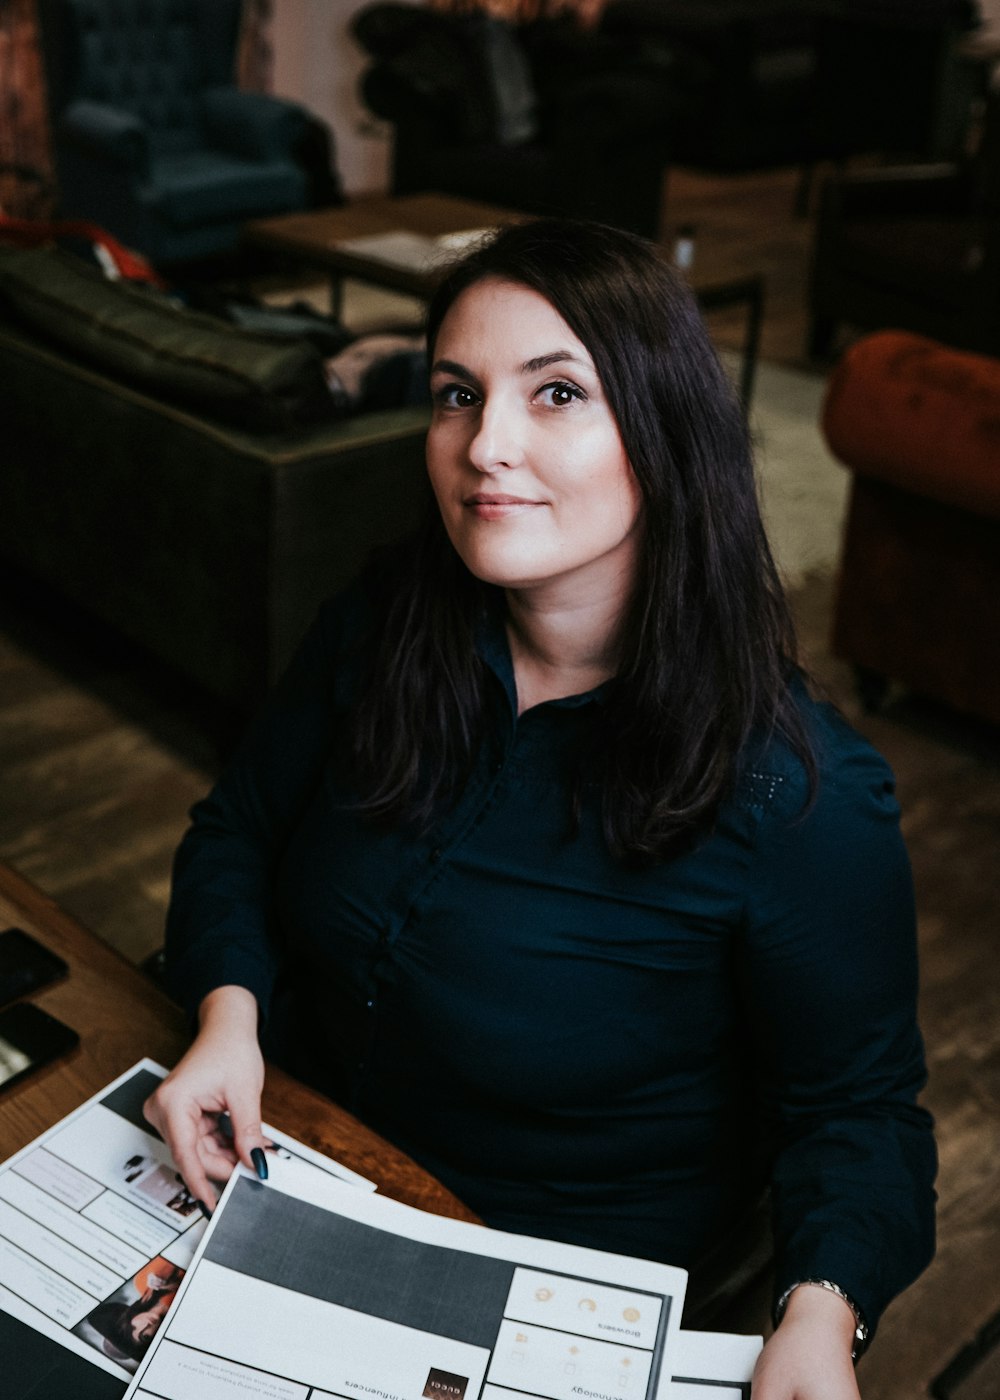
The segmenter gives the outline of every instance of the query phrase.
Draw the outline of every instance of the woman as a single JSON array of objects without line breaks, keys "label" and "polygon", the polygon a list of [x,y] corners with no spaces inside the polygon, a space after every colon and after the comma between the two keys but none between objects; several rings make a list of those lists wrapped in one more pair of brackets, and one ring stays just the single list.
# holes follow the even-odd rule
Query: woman
[{"label": "woman", "polygon": [[88,1316],[87,1323],[108,1342],[112,1354],[130,1369],[142,1358],[173,1301],[185,1271],[162,1260],[157,1260],[158,1273],[146,1268],[138,1273],[133,1282],[140,1295],[130,1303],[114,1300],[102,1303]]},{"label": "woman", "polygon": [[215,1133],[216,1113],[230,1110],[239,1159],[260,1148],[261,1037],[267,1052],[350,1107],[432,1170],[489,1223],[694,1267],[726,1236],[764,1184],[771,1187],[782,1322],[763,1353],[754,1394],[762,1400],[852,1400],[855,1338],[932,1254],[934,1151],[928,1116],[914,1102],[925,1072],[914,1013],[916,975],[910,878],[888,768],[830,709],[811,700],[794,665],[791,626],[759,518],[746,427],[689,292],[647,243],[604,227],[541,221],[502,232],[451,271],[429,310],[433,415],[426,455],[436,506],[413,550],[325,609],[236,761],[195,816],[178,856],[167,943],[172,968],[201,1027],[192,1048],[147,1106],[192,1190],[206,1202],[233,1159]]}]

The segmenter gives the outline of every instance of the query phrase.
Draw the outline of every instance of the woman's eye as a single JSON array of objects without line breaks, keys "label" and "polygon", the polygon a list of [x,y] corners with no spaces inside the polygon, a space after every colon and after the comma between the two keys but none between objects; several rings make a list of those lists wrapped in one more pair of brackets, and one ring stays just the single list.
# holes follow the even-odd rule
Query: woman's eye
[{"label": "woman's eye", "polygon": [[464,409],[474,407],[478,400],[475,392],[465,386],[453,384],[448,384],[436,390],[433,395],[434,402],[444,407]]},{"label": "woman's eye", "polygon": [[554,407],[563,407],[575,401],[584,399],[585,395],[577,386],[563,382],[556,382],[544,386],[539,392],[539,397],[548,404]]}]

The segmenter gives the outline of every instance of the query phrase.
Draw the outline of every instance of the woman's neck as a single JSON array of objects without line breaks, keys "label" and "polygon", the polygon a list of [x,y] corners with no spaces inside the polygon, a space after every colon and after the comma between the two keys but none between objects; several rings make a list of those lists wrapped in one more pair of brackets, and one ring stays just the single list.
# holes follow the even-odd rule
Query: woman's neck
[{"label": "woman's neck", "polygon": [[517,689],[519,714],[546,701],[586,692],[610,678],[617,670],[619,658],[618,642],[622,608],[617,598],[609,602],[607,595],[591,600],[547,599],[536,595],[509,591],[507,595],[507,629]]}]

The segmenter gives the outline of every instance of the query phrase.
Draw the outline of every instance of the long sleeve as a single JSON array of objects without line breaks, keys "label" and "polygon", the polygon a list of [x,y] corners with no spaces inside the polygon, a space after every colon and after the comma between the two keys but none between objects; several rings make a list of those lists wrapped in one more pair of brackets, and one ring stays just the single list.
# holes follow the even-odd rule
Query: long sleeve
[{"label": "long sleeve", "polygon": [[758,1060],[758,1085],[774,1156],[772,1191],[776,1248],[775,1296],[798,1280],[816,1276],[838,1282],[861,1307],[872,1331],[887,1303],[919,1274],[933,1256],[936,1157],[930,1117],[916,1102],[925,1079],[923,1048],[916,1020],[917,970],[913,891],[891,774],[881,759],[846,727],[832,720],[821,737],[821,775],[817,800],[804,815],[793,815],[802,798],[801,786],[788,780],[761,826],[742,941],[742,979]]},{"label": "long sleeve", "polygon": [[256,996],[265,1020],[280,963],[274,908],[274,872],[293,826],[320,781],[350,667],[338,668],[347,637],[354,629],[356,611],[341,603],[324,606],[288,669],[212,792],[192,809],[192,821],[175,858],[166,943],[168,977],[173,992],[192,1018],[205,994],[219,986],[233,984],[248,988]]}]

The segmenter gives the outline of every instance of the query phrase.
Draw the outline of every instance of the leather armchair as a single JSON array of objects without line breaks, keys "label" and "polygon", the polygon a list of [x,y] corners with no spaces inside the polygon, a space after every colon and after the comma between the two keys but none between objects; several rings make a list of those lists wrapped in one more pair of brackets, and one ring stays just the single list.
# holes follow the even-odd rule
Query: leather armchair
[{"label": "leather armchair", "polygon": [[548,21],[516,27],[481,13],[450,15],[406,4],[378,3],[359,11],[352,24],[354,35],[373,60],[360,83],[363,100],[374,113],[395,126],[391,190],[396,194],[435,190],[529,212],[591,217],[652,237],[658,234],[666,153],[664,134],[669,115],[669,93],[660,72],[627,63],[620,46],[574,30],[570,22]]},{"label": "leather armchair", "polygon": [[312,119],[296,104],[258,94],[240,92],[232,85],[241,0],[134,0],[126,6],[107,0],[44,0],[41,9],[60,211],[64,216],[92,220],[157,263],[177,263],[233,249],[245,220],[301,208],[307,204],[310,180],[300,157]]},{"label": "leather armchair", "polygon": [[863,701],[875,707],[892,681],[994,724],[1000,723],[1000,473],[996,445],[1000,408],[1000,361],[905,332],[884,331],[859,339],[838,362],[829,382],[820,423],[830,449],[852,474],[851,497],[836,588],[833,651],[856,666]]}]

